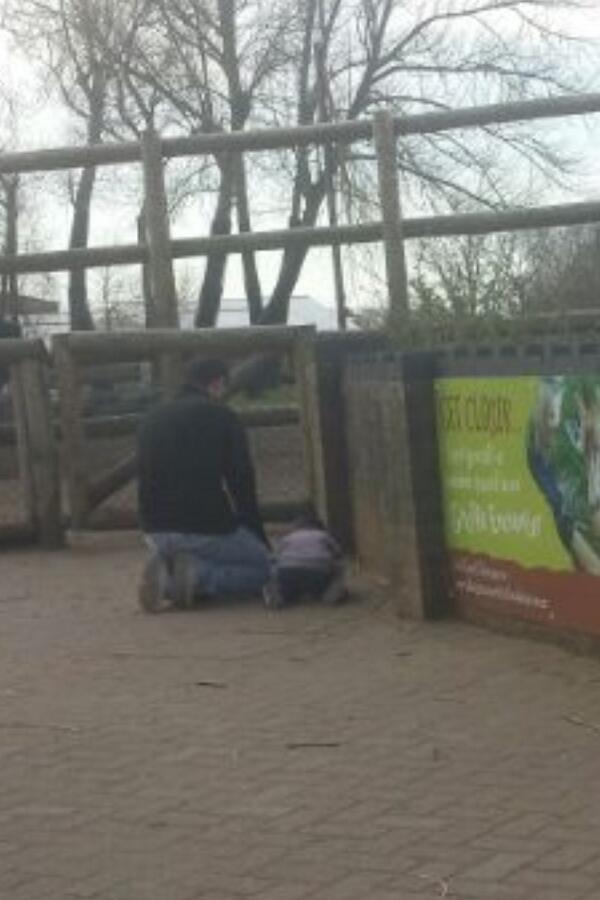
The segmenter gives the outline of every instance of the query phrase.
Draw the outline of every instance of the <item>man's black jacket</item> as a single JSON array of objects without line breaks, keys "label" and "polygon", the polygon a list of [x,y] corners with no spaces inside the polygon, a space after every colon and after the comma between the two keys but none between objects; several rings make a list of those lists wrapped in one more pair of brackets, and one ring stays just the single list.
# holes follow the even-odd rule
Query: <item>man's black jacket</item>
[{"label": "man's black jacket", "polygon": [[141,526],[145,533],[171,532],[216,535],[232,533],[239,525],[244,525],[265,541],[256,498],[255,476],[244,429],[237,415],[225,406],[211,401],[195,388],[185,388],[177,398],[159,406],[147,416],[138,433],[138,495]]}]

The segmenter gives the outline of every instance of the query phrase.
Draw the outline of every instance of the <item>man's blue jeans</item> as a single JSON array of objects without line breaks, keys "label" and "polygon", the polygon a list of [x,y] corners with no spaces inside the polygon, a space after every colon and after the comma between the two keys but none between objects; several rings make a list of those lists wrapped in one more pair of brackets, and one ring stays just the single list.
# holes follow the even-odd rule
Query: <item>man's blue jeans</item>
[{"label": "man's blue jeans", "polygon": [[186,553],[195,560],[197,568],[197,593],[209,596],[251,594],[259,593],[272,576],[268,551],[264,544],[247,529],[239,527],[234,533],[223,535],[206,535],[175,533],[154,533],[145,535],[149,548],[161,557],[168,567],[176,553]]}]

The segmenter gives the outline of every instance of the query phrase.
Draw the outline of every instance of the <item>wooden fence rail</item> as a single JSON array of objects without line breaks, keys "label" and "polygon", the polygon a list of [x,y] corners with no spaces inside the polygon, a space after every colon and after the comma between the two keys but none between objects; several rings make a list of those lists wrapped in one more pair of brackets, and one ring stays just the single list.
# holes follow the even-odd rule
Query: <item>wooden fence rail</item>
[{"label": "wooden fence rail", "polygon": [[[442,216],[405,218],[402,222],[403,239],[408,239],[478,235],[520,230],[592,224],[600,221],[600,202],[582,202],[519,209],[503,212],[472,213]],[[172,259],[179,259],[206,256],[214,252],[240,254],[247,250],[261,251],[278,250],[300,245],[312,247],[323,247],[337,244],[348,245],[380,242],[384,236],[384,227],[380,221],[366,224],[331,227],[302,228],[226,236],[177,239],[171,242]],[[46,273],[107,266],[139,264],[149,262],[150,254],[147,248],[135,244],[41,253],[21,254],[15,257],[0,256],[0,273]]]},{"label": "wooden fence rail", "polygon": [[[83,426],[86,437],[93,439],[108,439],[133,435],[137,432],[144,415],[140,413],[126,413],[119,415],[95,416],[83,418]],[[258,428],[274,428],[300,424],[300,411],[297,405],[290,404],[265,407],[251,407],[240,411],[239,415],[245,427],[249,429]],[[17,442],[17,432],[16,425],[11,423],[0,424],[0,447],[16,446]],[[59,422],[54,422],[54,431],[56,439],[60,441],[61,431]]]},{"label": "wooden fence rail", "polygon": [[77,332],[59,336],[55,341],[55,347],[65,345],[73,359],[79,364],[92,365],[140,361],[150,358],[155,359],[162,354],[175,353],[182,355],[198,353],[208,353],[220,356],[242,356],[253,353],[290,351],[298,341],[314,339],[314,328],[310,326],[287,326],[281,327],[266,326],[249,328],[203,329],[182,332],[170,329],[156,329],[145,331],[123,331],[111,333]]},{"label": "wooden fence rail", "polygon": [[[15,276],[20,273],[68,271],[113,265],[144,265],[151,289],[147,294],[147,321],[154,327],[178,327],[178,314],[173,259],[253,251],[282,250],[299,244],[304,248],[383,241],[391,316],[401,324],[406,321],[408,285],[403,249],[404,240],[409,238],[479,234],[510,230],[600,222],[600,203],[578,204],[456,216],[402,219],[398,189],[396,140],[400,136],[436,133],[458,128],[499,126],[511,122],[600,112],[600,93],[434,112],[401,118],[381,109],[372,120],[338,122],[283,129],[204,134],[178,138],[163,138],[149,130],[139,142],[46,150],[24,153],[0,154],[0,173],[41,171],[142,161],[144,178],[144,212],[145,232],[139,244],[79,249],[62,252],[0,256],[0,273]],[[377,162],[381,221],[324,228],[296,228],[258,233],[171,240],[163,167],[164,159],[201,154],[289,149],[316,143],[350,142],[363,140],[374,141]],[[338,321],[345,323],[346,315],[343,300],[338,296]]]},{"label": "wooden fence rail", "polygon": [[[161,146],[163,158],[171,158],[219,153],[225,151],[260,151],[284,149],[330,142],[347,143],[371,139],[373,124],[370,119],[287,128],[197,135],[190,137],[161,138]],[[394,117],[393,126],[397,136],[428,134],[450,130],[506,124],[527,120],[565,117],[600,112],[600,92],[502,104],[495,104],[469,108]],[[43,150],[0,154],[0,174],[53,171],[64,169],[132,163],[139,162],[142,157],[141,145],[137,141],[81,147],[66,147]]]}]

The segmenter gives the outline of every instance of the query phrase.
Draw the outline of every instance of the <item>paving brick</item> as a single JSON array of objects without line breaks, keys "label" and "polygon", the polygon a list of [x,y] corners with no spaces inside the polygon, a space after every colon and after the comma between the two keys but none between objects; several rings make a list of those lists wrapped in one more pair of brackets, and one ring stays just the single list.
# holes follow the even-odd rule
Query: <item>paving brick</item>
[{"label": "paving brick", "polygon": [[384,889],[385,885],[390,879],[380,873],[371,872],[373,873],[354,873],[334,881],[328,885],[325,892],[328,900],[362,900],[366,897],[376,896],[378,889]]},{"label": "paving brick", "polygon": [[315,896],[314,891],[314,887],[307,884],[280,883],[263,889],[261,893],[261,900],[307,900],[308,897]]},{"label": "paving brick", "polygon": [[527,837],[538,834],[541,830],[553,821],[552,817],[548,814],[536,812],[525,812],[507,822],[495,831],[496,834],[514,838]]},{"label": "paving brick", "polygon": [[589,865],[596,864],[600,867],[600,854],[599,850],[587,845],[575,844],[566,844],[546,856],[542,857],[536,861],[536,868],[541,870],[560,871],[580,870]]},{"label": "paving brick", "polygon": [[0,606],[0,683],[3,687],[0,721],[0,896],[12,900],[264,900],[406,900],[439,896],[445,884],[455,900],[592,900],[600,897],[599,814],[594,787],[600,780],[600,755],[592,735],[565,722],[565,711],[576,710],[591,721],[600,720],[597,697],[598,663],[551,647],[506,638],[451,622],[430,626],[401,623],[386,608],[365,603],[334,611],[311,606],[271,616],[253,605],[216,606],[193,614],[146,618],[135,611],[134,583],[141,561],[137,538],[104,536],[62,554],[3,554],[3,579],[18,586],[24,601]]},{"label": "paving brick", "polygon": [[527,864],[531,862],[532,858],[530,854],[514,852],[512,853],[504,852],[500,852],[495,854],[472,868],[467,870],[463,873],[466,878],[484,881],[488,880],[497,882],[509,875],[521,869]]},{"label": "paving brick", "polygon": [[600,877],[600,858],[596,857],[581,865],[579,870],[583,873],[595,877]]},{"label": "paving brick", "polygon": [[[547,890],[557,891],[562,890],[564,894],[571,893],[576,895],[578,892],[583,893],[594,887],[594,880],[591,876],[575,872],[541,872],[533,869],[520,873],[518,881],[520,885],[538,889],[540,893]],[[511,878],[507,883],[513,883]]]},{"label": "paving brick", "polygon": [[450,887],[448,897],[457,900],[532,900],[531,888],[527,889],[521,889],[516,886],[487,881],[475,880],[460,877],[449,882]]},{"label": "paving brick", "polygon": [[559,848],[555,842],[548,838],[538,835],[531,837],[524,837],[517,841],[514,837],[493,831],[474,838],[471,843],[476,848],[490,852],[507,853],[514,852],[517,848],[528,854],[532,862],[536,862],[540,858],[546,856],[551,859],[553,854],[558,852]]}]

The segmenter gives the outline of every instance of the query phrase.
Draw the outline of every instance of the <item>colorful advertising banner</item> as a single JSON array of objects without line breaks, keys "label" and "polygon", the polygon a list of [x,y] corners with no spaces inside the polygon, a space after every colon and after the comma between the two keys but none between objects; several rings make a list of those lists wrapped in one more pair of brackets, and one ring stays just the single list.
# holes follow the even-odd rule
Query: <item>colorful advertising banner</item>
[{"label": "colorful advertising banner", "polygon": [[453,378],[439,380],[436,386],[441,469],[447,545],[450,552],[455,599],[462,612],[508,616],[531,621],[562,630],[600,634],[600,377],[572,376],[565,377]]}]

